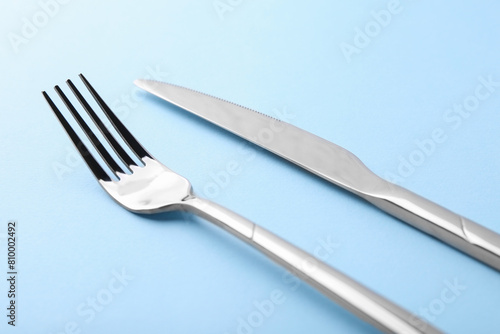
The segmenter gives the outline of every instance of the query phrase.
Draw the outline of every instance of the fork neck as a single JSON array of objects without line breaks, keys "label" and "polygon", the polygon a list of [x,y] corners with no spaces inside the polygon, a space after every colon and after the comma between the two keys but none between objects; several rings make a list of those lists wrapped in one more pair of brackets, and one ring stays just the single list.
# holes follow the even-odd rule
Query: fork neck
[{"label": "fork neck", "polygon": [[213,223],[234,235],[244,241],[248,242],[252,239],[255,227],[255,224],[243,217],[211,201],[197,197],[193,194],[183,200],[182,204],[183,210],[190,212],[203,218]]}]

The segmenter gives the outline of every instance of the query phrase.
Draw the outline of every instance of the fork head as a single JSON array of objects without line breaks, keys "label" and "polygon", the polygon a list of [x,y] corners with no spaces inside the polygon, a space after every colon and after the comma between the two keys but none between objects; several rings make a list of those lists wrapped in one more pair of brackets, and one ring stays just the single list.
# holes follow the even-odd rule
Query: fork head
[{"label": "fork head", "polygon": [[87,148],[75,131],[46,92],[41,92],[54,113],[93,174],[104,189],[115,201],[128,210],[139,213],[156,213],[181,209],[184,201],[192,196],[191,185],[188,180],[177,174],[155,159],[144,148],[132,135],[99,95],[82,74],[79,74],[81,79],[109,121],[129,150],[130,154],[102,122],[100,118],[71,81],[67,80],[68,86],[108,143],[112,150],[108,150],[63,92],[59,86],[54,87],[63,102],[96,150],[100,158],[104,163],[104,167]]}]

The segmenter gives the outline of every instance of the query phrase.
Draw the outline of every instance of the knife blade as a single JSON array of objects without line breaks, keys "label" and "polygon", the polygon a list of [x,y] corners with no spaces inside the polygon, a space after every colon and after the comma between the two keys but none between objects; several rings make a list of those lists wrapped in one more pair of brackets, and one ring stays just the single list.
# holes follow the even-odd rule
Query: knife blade
[{"label": "knife blade", "polygon": [[495,232],[453,212],[408,190],[381,178],[368,169],[353,153],[318,136],[290,124],[234,103],[180,86],[151,80],[139,80],[133,82],[139,87],[177,106],[201,117],[261,147],[266,149],[322,178],[347,190],[363,198],[374,205],[416,228],[454,247],[499,271],[500,271],[500,235]]}]

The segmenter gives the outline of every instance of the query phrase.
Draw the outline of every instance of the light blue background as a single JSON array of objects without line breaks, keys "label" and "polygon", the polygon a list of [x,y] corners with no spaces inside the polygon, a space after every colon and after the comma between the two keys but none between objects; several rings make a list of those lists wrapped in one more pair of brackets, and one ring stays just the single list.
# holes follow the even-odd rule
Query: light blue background
[{"label": "light blue background", "polygon": [[[152,218],[131,214],[114,203],[100,188],[82,162],[73,160],[74,149],[39,93],[46,89],[55,98],[52,87],[83,72],[141,142],[161,161],[190,180],[195,191],[251,219],[312,253],[327,239],[336,243],[325,261],[418,315],[422,308],[446,306],[435,310],[433,324],[450,333],[498,333],[500,326],[500,277],[499,273],[395,219],[322,180],[183,111],[135,89],[132,81],[156,73],[157,78],[222,97],[270,115],[285,110],[294,117],[288,121],[349,149],[379,175],[397,174],[400,157],[408,159],[418,148],[414,141],[429,138],[435,129],[442,129],[447,138],[411,173],[400,180],[402,185],[500,233],[500,212],[500,92],[499,88],[455,128],[443,119],[447,110],[474,94],[480,76],[500,82],[500,5],[495,1],[400,1],[401,10],[349,63],[341,50],[342,43],[354,44],[355,30],[373,21],[371,11],[387,8],[389,1],[232,1],[231,10],[219,16],[211,1],[68,1],[16,50],[8,39],[22,34],[23,17],[30,21],[43,10],[38,1],[2,2],[0,13],[0,114],[1,181],[0,202],[0,266],[5,273],[5,233],[8,219],[19,221],[18,327],[7,326],[4,311],[0,312],[1,333],[61,333],[74,322],[82,333],[237,333],[239,317],[247,319],[274,290],[281,290],[285,300],[250,331],[254,333],[373,333],[377,331],[302,283],[298,288],[283,276],[286,272],[249,247],[198,218],[176,214]],[[93,319],[78,314],[78,306],[104,292],[122,267],[132,278]],[[222,172],[230,161],[238,162],[242,170],[214,193],[206,190],[215,185],[212,175]],[[466,287],[451,303],[439,302],[447,283],[455,281]],[[7,306],[6,280],[0,279],[0,310]],[[55,166],[65,166],[63,175],[56,175]]]}]

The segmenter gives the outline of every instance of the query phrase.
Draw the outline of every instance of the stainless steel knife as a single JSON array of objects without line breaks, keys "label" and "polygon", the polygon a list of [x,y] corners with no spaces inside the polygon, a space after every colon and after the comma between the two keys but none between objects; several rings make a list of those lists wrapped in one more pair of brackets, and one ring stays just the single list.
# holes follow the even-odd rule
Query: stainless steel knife
[{"label": "stainless steel knife", "polygon": [[[136,80],[135,85],[167,101],[201,117],[300,166],[309,171],[363,198],[374,205],[418,229],[429,234],[500,271],[500,235],[410,191],[379,177],[370,170],[351,152],[320,137],[287,123],[233,103],[183,87],[151,80]],[[272,135],[265,129],[272,129]]]}]

